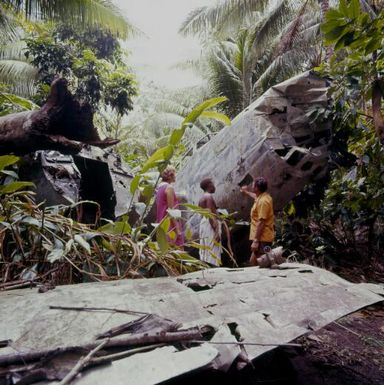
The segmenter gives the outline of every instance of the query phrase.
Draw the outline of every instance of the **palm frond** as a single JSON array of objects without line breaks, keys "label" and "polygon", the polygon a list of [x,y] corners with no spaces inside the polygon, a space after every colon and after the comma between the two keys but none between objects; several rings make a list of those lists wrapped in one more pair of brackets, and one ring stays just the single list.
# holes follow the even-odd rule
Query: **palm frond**
[{"label": "palm frond", "polygon": [[0,27],[2,32],[0,36],[0,44],[4,44],[7,42],[14,40],[17,35],[17,24],[14,11],[4,4],[0,4]]},{"label": "palm frond", "polygon": [[181,124],[184,118],[180,115],[169,113],[158,113],[151,116],[143,122],[143,128],[146,132],[146,133],[155,138],[160,138],[168,134],[170,130],[178,128]]},{"label": "palm frond", "polygon": [[212,93],[221,96],[226,96],[228,100],[223,106],[226,113],[231,117],[235,116],[240,111],[243,109],[244,93],[244,89],[242,79],[242,75],[238,68],[237,69],[233,63],[232,58],[227,56],[225,50],[216,49],[211,55],[209,59],[210,67],[209,81]]},{"label": "palm frond", "polygon": [[112,1],[106,0],[52,0],[48,1],[44,0],[4,0],[5,4],[14,7],[17,11],[24,12],[27,18],[36,19],[47,19],[64,20],[68,23],[87,25],[96,25],[107,29],[122,38],[126,38],[138,33],[140,31],[122,15],[118,7],[114,5]]},{"label": "palm frond", "polygon": [[281,33],[281,31],[289,21],[294,13],[294,10],[291,1],[287,0],[281,0],[270,10],[269,10],[255,27],[249,38],[249,50],[253,59],[251,63],[255,61],[262,53],[266,47],[270,45],[271,40]]},{"label": "palm frond", "polygon": [[24,50],[26,47],[26,43],[22,40],[15,40],[15,41],[2,45],[0,45],[0,59],[10,60],[25,61],[26,61],[26,56],[25,58]]},{"label": "palm frond", "polygon": [[38,75],[38,70],[30,64],[25,61],[15,60],[6,60],[2,59],[4,60],[0,60],[0,82],[9,86],[9,91],[20,96],[28,97],[32,96],[35,92],[35,81]]},{"label": "palm frond", "polygon": [[303,18],[307,9],[309,0],[306,0],[299,11],[295,16],[295,17],[289,24],[284,32],[283,32],[281,41],[278,50],[278,55],[280,55],[287,51],[291,49],[298,34],[301,28],[303,22]]},{"label": "palm frond", "polygon": [[218,31],[227,28],[230,24],[232,27],[237,26],[242,26],[246,18],[252,13],[258,11],[263,11],[268,4],[268,0],[226,0],[209,7],[207,6],[198,8],[194,10],[189,14],[180,27],[179,32],[184,35],[200,35],[208,33],[210,31]]},{"label": "palm frond", "polygon": [[199,75],[205,72],[206,70],[206,62],[200,57],[201,58],[192,59],[188,59],[181,62],[179,62],[171,66],[170,68],[185,71],[190,71],[195,74]]},{"label": "palm frond", "polygon": [[156,102],[155,107],[155,111],[159,112],[175,114],[181,117],[186,116],[191,112],[191,108],[189,108],[182,104],[178,101],[170,99],[166,98],[168,99],[162,99]]},{"label": "palm frond", "polygon": [[294,48],[278,56],[273,60],[259,77],[253,87],[253,96],[255,100],[258,97],[269,88],[309,68],[305,67],[310,66],[310,62],[318,55],[318,51],[317,47],[311,47],[305,50],[299,47],[300,48]]}]

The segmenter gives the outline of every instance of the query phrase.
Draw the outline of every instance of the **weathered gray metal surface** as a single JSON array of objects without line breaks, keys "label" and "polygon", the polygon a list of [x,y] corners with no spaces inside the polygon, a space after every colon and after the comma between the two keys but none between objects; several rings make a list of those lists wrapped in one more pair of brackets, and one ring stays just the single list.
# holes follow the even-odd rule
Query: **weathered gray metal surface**
[{"label": "weathered gray metal surface", "polygon": [[[102,217],[113,219],[127,213],[132,196],[130,192],[130,186],[133,176],[128,167],[121,159],[119,155],[110,150],[103,150],[96,147],[84,149],[77,155],[64,155],[56,151],[36,151],[36,159],[30,162],[24,162],[22,177],[26,180],[30,180],[36,185],[36,199],[38,203],[43,202],[48,206],[63,204],[71,204],[80,200],[87,200],[96,202],[100,205]],[[84,210],[82,221],[94,223],[96,206],[88,205]]]},{"label": "weathered gray metal surface", "polygon": [[[95,180],[96,189],[106,188],[106,184],[109,188],[100,198],[102,206],[111,206],[110,210],[112,215],[109,217],[118,217],[127,213],[129,204],[132,196],[130,192],[130,184],[133,178],[131,171],[118,154],[110,150],[102,150],[92,146],[91,148],[82,150],[78,155],[74,156],[76,164],[83,169],[82,175],[87,173],[87,167],[93,167],[88,178]],[[87,197],[82,198],[87,200]]]},{"label": "weathered gray metal surface", "polygon": [[[283,264],[279,270],[256,268],[232,269],[220,268],[197,272],[174,278],[162,278],[62,286],[40,295],[35,289],[0,292],[0,340],[13,339],[12,347],[0,349],[0,356],[16,351],[20,352],[86,343],[107,330],[140,317],[136,315],[102,312],[81,312],[48,309],[50,305],[122,308],[142,312],[153,313],[183,324],[184,328],[210,324],[218,330],[211,341],[236,342],[229,328],[235,326],[237,332],[244,343],[284,344],[311,330],[316,330],[337,319],[361,308],[383,300],[384,288],[377,285],[352,284],[329,272],[312,266],[299,264]],[[204,344],[194,350],[177,351],[172,347],[161,348],[148,353],[141,353],[89,372],[77,380],[76,384],[105,384],[105,378],[115,385],[124,384],[127,378],[136,385],[157,383],[165,379],[211,364],[216,368],[227,369],[240,352],[240,348],[235,345]],[[253,359],[274,347],[244,344],[244,349],[249,359]]]},{"label": "weathered gray metal surface", "polygon": [[177,176],[176,189],[181,192],[185,192],[189,202],[196,204],[202,192],[199,186],[201,180],[206,177],[212,177],[216,185],[215,199],[219,206],[231,212],[239,212],[241,218],[247,218],[252,202],[239,192],[239,184],[249,184],[255,176],[265,176],[269,183],[269,190],[274,199],[275,210],[280,210],[309,182],[324,176],[327,169],[328,147],[331,137],[331,119],[312,121],[313,117],[308,117],[308,112],[315,107],[325,108],[328,106],[327,81],[307,72],[273,87],[248,107],[233,120],[232,125],[224,128],[209,142],[191,156]]}]

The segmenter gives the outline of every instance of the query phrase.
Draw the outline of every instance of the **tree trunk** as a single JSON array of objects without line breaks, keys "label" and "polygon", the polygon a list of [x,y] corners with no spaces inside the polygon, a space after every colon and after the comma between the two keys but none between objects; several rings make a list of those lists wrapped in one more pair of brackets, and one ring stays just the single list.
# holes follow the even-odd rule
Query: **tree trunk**
[{"label": "tree trunk", "polygon": [[18,113],[10,114],[0,118],[0,155],[11,153],[22,155],[33,152],[37,150],[50,149],[59,151],[65,154],[74,154],[79,152],[85,144],[94,145],[100,147],[107,147],[111,145],[116,144],[118,140],[107,139],[101,140],[93,123],[93,113],[90,105],[86,103],[80,103],[74,99],[67,87],[67,81],[64,79],[56,79],[51,86],[51,91],[47,101],[40,110],[34,111],[27,111]]}]

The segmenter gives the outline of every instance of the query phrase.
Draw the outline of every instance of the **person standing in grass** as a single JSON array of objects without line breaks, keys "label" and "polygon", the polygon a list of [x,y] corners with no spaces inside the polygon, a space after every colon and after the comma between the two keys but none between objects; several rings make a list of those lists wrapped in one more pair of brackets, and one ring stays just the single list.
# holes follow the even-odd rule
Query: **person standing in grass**
[{"label": "person standing in grass", "polygon": [[201,181],[200,186],[204,193],[202,197],[199,201],[199,206],[210,211],[213,214],[210,218],[203,216],[200,223],[199,236],[200,234],[200,243],[203,247],[199,252],[201,260],[214,266],[221,266],[221,255],[222,251],[221,240],[221,224],[217,217],[217,207],[213,195],[215,192],[215,186],[211,178],[206,178]]},{"label": "person standing in grass", "polygon": [[[167,214],[167,210],[170,209],[178,208],[179,202],[176,196],[173,184],[175,183],[176,179],[176,172],[175,168],[171,166],[167,166],[161,174],[162,181],[158,187],[156,193],[156,207],[157,211],[156,222],[159,223],[162,221]],[[176,235],[173,240],[169,235],[168,237],[168,241],[176,246],[183,247],[184,243],[184,236],[182,226],[182,224],[179,219],[171,218],[171,223],[167,233],[174,231]]]},{"label": "person standing in grass", "polygon": [[255,266],[258,264],[256,259],[266,252],[265,248],[270,248],[274,240],[275,235],[274,226],[274,220],[273,201],[271,195],[267,192],[268,184],[265,178],[261,177],[257,177],[254,181],[252,187],[253,191],[249,191],[248,186],[241,186],[240,191],[254,199],[254,203],[250,215],[251,223],[250,230],[251,252],[250,264]]}]

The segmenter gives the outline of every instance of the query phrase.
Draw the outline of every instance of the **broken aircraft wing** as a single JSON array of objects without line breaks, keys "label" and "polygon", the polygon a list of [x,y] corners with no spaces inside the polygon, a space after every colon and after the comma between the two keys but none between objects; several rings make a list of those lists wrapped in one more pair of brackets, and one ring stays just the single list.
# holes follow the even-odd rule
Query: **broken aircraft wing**
[{"label": "broken aircraft wing", "polygon": [[[130,280],[62,286],[40,295],[36,289],[3,292],[0,296],[0,340],[12,340],[8,347],[0,349],[0,366],[9,365],[13,358],[22,360],[30,353],[74,346],[95,346],[102,337],[113,335],[108,343],[123,337],[115,337],[117,330],[124,330],[128,339],[145,330],[146,338],[152,331],[142,327],[148,320],[152,326],[157,319],[162,320],[154,330],[165,329],[156,336],[158,343],[160,338],[173,333],[192,332],[193,342],[186,341],[181,344],[163,341],[162,345],[148,352],[140,352],[113,362],[109,365],[92,368],[76,379],[74,384],[126,384],[127,377],[135,385],[158,383],[194,370],[210,367],[226,371],[239,356],[246,360],[252,360],[279,345],[286,344],[309,331],[316,330],[352,312],[383,300],[384,289],[379,285],[350,283],[330,272],[308,265],[286,263],[275,269],[261,269],[256,267],[240,269],[219,268],[196,272],[178,277],[168,277],[145,280]],[[65,365],[65,360],[58,360],[55,365],[56,374],[64,370],[60,365]],[[194,336],[207,327],[211,330],[210,335]],[[159,317],[142,317],[154,313]],[[77,311],[92,308],[97,311]]]}]

